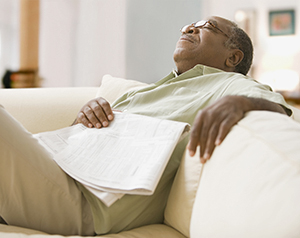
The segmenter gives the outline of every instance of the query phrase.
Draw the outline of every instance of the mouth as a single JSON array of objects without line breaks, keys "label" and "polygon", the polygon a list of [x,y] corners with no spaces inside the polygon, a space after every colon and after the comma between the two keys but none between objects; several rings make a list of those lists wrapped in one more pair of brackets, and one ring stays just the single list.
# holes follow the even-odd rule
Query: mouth
[{"label": "mouth", "polygon": [[182,41],[187,41],[192,43],[196,42],[195,41],[192,36],[188,35],[182,35],[179,40]]}]

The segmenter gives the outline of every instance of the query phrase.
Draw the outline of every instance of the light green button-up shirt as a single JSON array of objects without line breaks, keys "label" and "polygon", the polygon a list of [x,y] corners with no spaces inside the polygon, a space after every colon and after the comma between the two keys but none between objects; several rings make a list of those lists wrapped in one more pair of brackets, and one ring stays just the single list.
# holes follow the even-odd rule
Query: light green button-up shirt
[{"label": "light green button-up shirt", "polygon": [[280,94],[272,92],[270,87],[259,83],[253,79],[237,73],[228,73],[214,68],[198,65],[192,69],[178,76],[174,71],[166,77],[154,84],[139,90],[133,91],[126,94],[113,103],[113,107],[120,110],[125,110],[134,113],[169,119],[174,120],[187,122],[192,124],[198,110],[210,105],[222,97],[229,95],[242,95],[250,97],[263,98],[273,101],[288,107]]},{"label": "light green button-up shirt", "polygon": [[[263,85],[250,78],[237,73],[229,73],[213,68],[201,65],[197,65],[192,69],[178,76],[175,71],[156,83],[141,89],[129,92],[125,94],[114,102],[112,107],[119,110],[156,117],[186,122],[192,124],[195,117],[198,111],[203,108],[210,105],[222,97],[228,95],[242,95],[251,97],[262,98],[281,104],[288,107],[281,95],[276,93],[272,92],[269,86]],[[126,195],[108,208],[98,199],[80,185],[91,206],[94,217],[95,230],[97,234],[101,234],[111,232],[117,232],[148,224],[158,223],[162,223],[164,211],[170,189],[177,169],[189,138],[187,138],[178,144],[170,160],[154,194],[150,196],[142,196]]]}]

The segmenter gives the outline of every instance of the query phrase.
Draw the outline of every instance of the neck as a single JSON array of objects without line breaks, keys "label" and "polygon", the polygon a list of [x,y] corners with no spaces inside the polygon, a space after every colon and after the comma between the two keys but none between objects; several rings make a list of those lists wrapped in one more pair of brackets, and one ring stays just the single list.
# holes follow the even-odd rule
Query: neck
[{"label": "neck", "polygon": [[195,66],[189,66],[181,67],[177,66],[177,71],[178,75],[179,75],[193,68]]}]

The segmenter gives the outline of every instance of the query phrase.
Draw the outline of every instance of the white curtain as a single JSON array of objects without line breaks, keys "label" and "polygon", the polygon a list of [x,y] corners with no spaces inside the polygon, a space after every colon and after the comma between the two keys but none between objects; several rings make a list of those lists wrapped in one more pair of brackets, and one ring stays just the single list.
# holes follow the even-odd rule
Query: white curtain
[{"label": "white curtain", "polygon": [[43,79],[43,86],[99,86],[103,75],[108,74],[118,77],[130,78],[150,83],[164,77],[174,66],[172,58],[176,43],[180,35],[179,29],[185,24],[201,19],[201,0],[103,0],[41,0],[40,42],[40,74]]},{"label": "white curtain", "polygon": [[125,77],[124,70],[125,65],[124,61],[125,41],[125,10],[126,1],[119,0],[41,0],[40,21],[40,74],[43,79],[43,86],[99,86],[103,75],[109,73],[116,76]]},{"label": "white curtain", "polygon": [[1,79],[6,70],[17,70],[19,67],[19,11],[19,7],[18,0],[0,0],[0,73]]}]

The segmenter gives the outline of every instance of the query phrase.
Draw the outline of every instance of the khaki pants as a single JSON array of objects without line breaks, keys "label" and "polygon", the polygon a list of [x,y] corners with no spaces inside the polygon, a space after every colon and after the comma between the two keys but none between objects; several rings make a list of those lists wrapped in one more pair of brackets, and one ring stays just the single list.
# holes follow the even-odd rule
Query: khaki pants
[{"label": "khaki pants", "polygon": [[51,158],[48,152],[21,125],[0,106],[0,216],[10,225],[14,225],[38,230],[53,234],[70,235],[94,235],[93,220],[89,205],[81,192],[72,178],[65,174],[55,162]]}]

